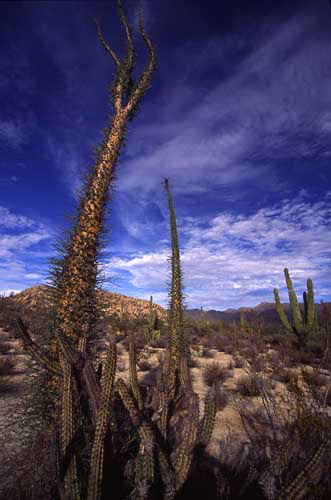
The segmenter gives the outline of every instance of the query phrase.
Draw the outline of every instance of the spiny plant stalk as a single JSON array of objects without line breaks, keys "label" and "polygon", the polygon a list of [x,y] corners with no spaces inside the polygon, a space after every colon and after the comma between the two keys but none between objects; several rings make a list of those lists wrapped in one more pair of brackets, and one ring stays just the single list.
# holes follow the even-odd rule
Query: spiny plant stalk
[{"label": "spiny plant stalk", "polygon": [[89,478],[88,487],[87,500],[96,500],[100,498],[101,494],[102,474],[104,450],[104,441],[108,424],[110,405],[113,390],[116,366],[116,346],[114,342],[111,345],[103,371],[101,381],[100,407],[98,412],[93,445],[91,454]]},{"label": "spiny plant stalk", "polygon": [[[41,353],[30,338],[26,328],[19,328],[19,332],[31,353],[51,372],[62,376],[60,392],[62,399],[59,425],[61,441],[61,468],[63,477],[59,478],[61,489],[64,482],[64,496],[66,500],[79,500],[83,487],[84,478],[86,471],[78,470],[76,459],[79,453],[72,444],[76,435],[88,436],[77,426],[82,425],[82,420],[76,417],[76,412],[94,425],[94,444],[90,458],[88,496],[89,500],[96,500],[100,498],[103,457],[103,444],[114,371],[114,355],[112,354],[106,363],[100,388],[96,374],[88,356],[87,345],[96,321],[96,302],[97,260],[109,188],[114,179],[115,166],[124,140],[127,124],[134,117],[141,99],[150,85],[152,76],[157,67],[155,49],[144,29],[141,15],[139,19],[140,32],[149,51],[149,62],[135,84],[131,76],[135,62],[135,53],[133,45],[132,32],[125,18],[121,0],[116,0],[120,18],[126,32],[127,44],[127,54],[122,62],[105,41],[98,26],[98,36],[107,53],[114,61],[117,69],[112,88],[112,102],[114,109],[114,115],[104,133],[104,139],[100,148],[96,149],[96,161],[86,176],[77,211],[76,222],[63,246],[64,259],[54,259],[54,268],[50,274],[55,294],[56,318],[54,322],[54,334],[57,338],[58,362],[53,362]],[[91,443],[85,443],[87,450]],[[68,463],[64,468],[64,461]],[[18,326],[23,327],[19,321]]]},{"label": "spiny plant stalk", "polygon": [[289,321],[283,308],[280,301],[278,289],[274,288],[274,294],[277,312],[282,323],[286,330],[296,335],[301,345],[305,343],[307,336],[312,330],[315,324],[314,296],[312,279],[308,278],[307,283],[308,294],[304,291],[303,296],[305,311],[304,321],[302,318],[300,309],[295,291],[287,267],[284,271],[289,297],[293,322],[293,326]]},{"label": "spiny plant stalk", "polygon": [[184,335],[183,314],[182,269],[181,268],[178,236],[176,220],[172,198],[169,186],[168,179],[165,179],[165,189],[167,193],[170,216],[172,250],[171,261],[171,283],[170,296],[169,325],[170,335],[169,342],[171,359],[174,361],[175,367],[178,371],[181,356],[188,356],[188,346]]},{"label": "spiny plant stalk", "polygon": [[139,409],[142,410],[143,408],[143,403],[138,383],[137,374],[137,368],[136,351],[135,347],[133,334],[131,332],[129,339],[129,362],[130,380],[132,391],[136,401]]},{"label": "spiny plant stalk", "polygon": [[140,100],[149,87],[152,76],[156,68],[156,58],[155,49],[145,32],[140,17],[140,31],[149,51],[150,59],[138,82],[132,86],[131,74],[135,63],[135,54],[132,37],[132,32],[125,18],[121,1],[117,0],[118,11],[127,36],[127,56],[122,62],[104,40],[98,26],[98,34],[103,46],[116,64],[117,70],[112,89],[112,102],[115,112],[110,124],[106,129],[101,147],[96,150],[96,162],[87,176],[78,211],[77,221],[65,246],[65,253],[61,270],[53,281],[57,291],[56,320],[56,327],[64,334],[74,340],[80,352],[85,352],[90,331],[94,325],[96,314],[95,286],[96,282],[96,262],[99,238],[103,227],[104,211],[107,200],[109,187],[114,178],[115,166],[125,137],[127,123],[132,119]]}]

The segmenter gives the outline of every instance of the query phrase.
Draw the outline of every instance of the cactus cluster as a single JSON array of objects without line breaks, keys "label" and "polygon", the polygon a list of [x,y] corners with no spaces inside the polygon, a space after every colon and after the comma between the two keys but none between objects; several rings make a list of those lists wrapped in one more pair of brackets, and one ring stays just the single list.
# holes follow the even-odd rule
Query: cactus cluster
[{"label": "cactus cluster", "polygon": [[[117,491],[110,491],[108,477],[114,472],[105,468],[106,459],[121,460],[113,446],[113,436],[122,432],[114,417],[116,409],[115,401],[119,400],[133,427],[137,446],[132,449],[131,498],[145,500],[178,498],[190,472],[197,449],[201,453],[209,443],[213,432],[216,414],[216,385],[211,386],[205,398],[203,418],[199,419],[199,398],[194,392],[189,368],[190,354],[189,344],[183,318],[183,279],[175,211],[168,180],[164,182],[169,207],[171,235],[171,284],[169,292],[168,344],[158,383],[147,392],[139,384],[137,374],[137,357],[134,335],[129,335],[129,384],[121,378],[115,379],[117,354],[115,338],[111,340],[105,361],[97,371],[92,362],[90,345],[98,314],[96,299],[97,261],[109,188],[113,181],[115,166],[124,138],[127,124],[135,115],[140,100],[147,90],[156,67],[155,49],[144,30],[141,16],[139,20],[140,32],[148,48],[150,56],[149,62],[136,83],[132,79],[135,56],[131,30],[124,15],[121,0],[117,0],[118,11],[127,36],[127,55],[122,62],[105,41],[97,24],[98,35],[103,47],[116,63],[117,69],[112,90],[112,99],[115,115],[106,131],[102,146],[96,152],[96,163],[86,178],[74,226],[63,246],[64,259],[54,259],[54,267],[51,273],[56,294],[56,319],[54,323],[53,352],[45,353],[36,344],[21,318],[17,317],[17,330],[31,356],[53,376],[57,377],[59,410],[53,432],[51,459],[56,475],[58,498],[65,500],[100,500],[117,497]],[[307,281],[308,293],[304,292],[305,316],[303,321],[289,274],[285,268],[285,275],[290,297],[293,325],[289,323],[280,303],[278,291],[274,289],[277,311],[285,328],[294,333],[302,340],[314,325],[314,302],[312,280]],[[159,336],[158,320],[151,296],[148,324],[145,334],[150,340]],[[284,494],[286,498],[303,498],[294,495],[304,479],[301,473],[287,488]],[[304,471],[310,473],[324,453],[324,445],[317,451]],[[241,313],[241,328],[245,327],[245,317]],[[121,320],[125,311],[121,307]]]},{"label": "cactus cluster", "polygon": [[[112,96],[115,114],[110,127],[106,130],[104,142],[98,151],[96,164],[86,179],[75,224],[64,247],[64,259],[54,259],[53,283],[56,294],[56,319],[54,327],[55,352],[48,356],[37,346],[21,318],[17,318],[18,331],[27,349],[40,364],[58,379],[59,412],[53,435],[52,457],[54,468],[57,472],[57,485],[59,497],[68,500],[99,500],[117,492],[105,491],[104,459],[114,453],[106,437],[122,430],[110,425],[115,395],[119,397],[132,422],[139,445],[134,461],[134,481],[132,494],[134,498],[151,499],[155,490],[162,493],[156,497],[170,500],[176,496],[187,479],[196,446],[206,447],[213,431],[216,411],[216,398],[213,388],[207,394],[203,419],[199,421],[198,395],[194,394],[187,362],[189,350],[183,327],[182,280],[176,219],[168,181],[165,181],[170,213],[172,249],[171,265],[172,275],[170,298],[169,344],[160,382],[153,390],[150,398],[143,393],[138,383],[136,353],[134,335],[130,335],[129,349],[130,367],[130,385],[120,378],[115,383],[116,359],[116,341],[112,340],[100,374],[93,366],[89,345],[97,315],[96,299],[97,267],[96,261],[99,249],[99,238],[103,228],[104,211],[109,187],[113,178],[115,165],[125,133],[127,122],[132,119],[140,99],[147,89],[156,66],[155,50],[145,32],[140,17],[140,31],[150,52],[150,61],[135,85],[130,77],[134,64],[134,52],[131,32],[124,15],[121,1],[117,0],[119,14],[126,31],[128,46],[128,55],[122,63],[105,41],[98,25],[98,34],[102,44],[117,66]],[[157,319],[151,296],[148,331],[155,335]],[[126,95],[127,102],[124,106],[121,101]],[[183,425],[173,425],[176,420]]]},{"label": "cactus cluster", "polygon": [[293,324],[291,324],[288,319],[280,301],[278,289],[274,287],[274,294],[277,313],[283,325],[287,331],[296,335],[300,344],[304,345],[308,334],[316,327],[315,317],[314,296],[312,279],[308,278],[307,283],[307,288],[308,292],[303,292],[304,312],[304,319],[302,316],[296,294],[287,268],[284,269],[285,278],[289,296]]}]

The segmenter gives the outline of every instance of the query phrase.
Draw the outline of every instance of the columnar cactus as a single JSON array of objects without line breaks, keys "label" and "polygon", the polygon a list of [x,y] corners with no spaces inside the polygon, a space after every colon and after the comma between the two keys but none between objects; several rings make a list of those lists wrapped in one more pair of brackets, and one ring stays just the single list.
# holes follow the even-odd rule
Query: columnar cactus
[{"label": "columnar cactus", "polygon": [[169,296],[170,301],[169,318],[170,340],[170,349],[171,357],[174,362],[177,370],[179,369],[180,357],[189,355],[189,351],[184,332],[183,315],[183,303],[182,280],[182,273],[180,261],[179,245],[177,227],[175,213],[171,193],[169,187],[168,179],[165,179],[165,188],[167,193],[170,215],[171,237],[172,245],[171,268],[171,286]]},{"label": "columnar cactus", "polygon": [[314,297],[312,280],[308,277],[307,284],[308,294],[304,291],[303,296],[305,311],[305,315],[303,320],[295,291],[287,268],[285,268],[284,271],[289,296],[293,325],[291,325],[280,302],[278,289],[274,288],[274,294],[277,312],[282,323],[286,330],[296,335],[300,343],[303,345],[308,334],[313,328],[315,324]]},{"label": "columnar cactus", "polygon": [[155,308],[153,306],[153,298],[152,296],[150,297],[149,308],[148,325],[145,329],[144,334],[148,341],[150,341],[159,338],[161,333],[159,329],[158,328],[158,323],[157,312]]}]

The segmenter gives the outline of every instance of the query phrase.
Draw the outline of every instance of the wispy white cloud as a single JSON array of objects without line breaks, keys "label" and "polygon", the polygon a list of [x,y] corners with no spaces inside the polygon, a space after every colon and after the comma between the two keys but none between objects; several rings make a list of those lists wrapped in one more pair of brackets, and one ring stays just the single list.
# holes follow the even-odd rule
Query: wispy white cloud
[{"label": "wispy white cloud", "polygon": [[25,216],[15,214],[11,212],[4,206],[0,206],[0,226],[8,228],[14,228],[31,227],[36,225],[36,222],[29,218]]},{"label": "wispy white cloud", "polygon": [[[303,13],[284,21],[276,28],[266,30],[262,41],[234,68],[232,72],[202,93],[198,75],[212,63],[222,71],[223,37],[213,36],[200,47],[190,51],[190,64],[177,76],[172,77],[171,83],[158,98],[157,128],[154,123],[155,115],[151,112],[151,124],[142,124],[133,131],[128,147],[128,157],[125,170],[120,175],[119,190],[130,190],[137,188],[147,191],[153,190],[163,176],[167,176],[175,181],[178,192],[182,189],[188,193],[187,178],[190,177],[190,185],[204,189],[214,186],[243,184],[253,179],[260,185],[268,175],[272,177],[265,189],[277,189],[281,186],[276,167],[270,163],[275,159],[288,158],[308,158],[325,157],[329,150],[329,141],[326,135],[329,118],[321,119],[331,102],[331,95],[326,70],[329,65],[329,55],[323,37],[313,37],[316,27],[316,17]],[[179,55],[189,48],[184,45],[178,49]],[[256,163],[257,158],[265,161],[263,165]]]},{"label": "wispy white cloud", "polygon": [[[43,243],[50,239],[51,234],[44,224],[23,215],[13,213],[5,207],[1,206],[0,209],[0,288],[3,290],[20,290],[32,285],[30,280],[39,280],[42,276],[41,272],[37,272],[36,264],[32,260],[37,257],[32,251],[36,245]],[[34,250],[35,254],[38,251]]]},{"label": "wispy white cloud", "polygon": [[[306,202],[303,195],[293,200],[284,200],[276,206],[261,209],[251,215],[238,215],[227,213],[215,216],[206,225],[206,219],[192,221],[190,217],[179,220],[179,233],[182,244],[182,265],[184,273],[184,284],[188,302],[191,307],[213,307],[219,309],[225,309],[229,307],[253,306],[264,300],[273,301],[273,287],[279,287],[282,300],[288,301],[283,272],[284,267],[288,267],[297,290],[305,290],[307,277],[311,277],[315,281],[316,297],[327,294],[327,282],[330,269],[329,240],[331,205],[328,199],[315,203]],[[108,262],[109,270],[129,272],[129,283],[143,293],[161,294],[169,276],[168,251],[162,250],[138,255],[131,258],[118,259]]]}]

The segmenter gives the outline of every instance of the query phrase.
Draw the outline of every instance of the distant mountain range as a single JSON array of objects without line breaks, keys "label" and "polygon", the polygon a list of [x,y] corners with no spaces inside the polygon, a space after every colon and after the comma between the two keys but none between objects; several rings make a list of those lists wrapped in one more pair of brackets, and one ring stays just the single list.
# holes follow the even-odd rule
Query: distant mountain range
[{"label": "distant mountain range", "polygon": [[[280,325],[280,321],[275,307],[275,303],[269,302],[263,302],[254,307],[242,307],[238,309],[228,309],[223,311],[213,310],[201,311],[201,309],[186,309],[183,314],[193,319],[204,319],[212,323],[221,321],[226,323],[239,322],[241,312],[243,312],[245,321],[249,323],[260,323]],[[97,291],[97,297],[103,304],[103,311],[108,315],[124,312],[131,318],[135,318],[149,315],[149,300],[134,298],[108,291]],[[52,288],[46,285],[40,285],[26,289],[9,298],[15,302],[29,309],[35,309],[49,307],[52,302]],[[159,305],[154,304],[160,318],[164,319],[166,316],[166,310]],[[315,309],[318,319],[322,316],[323,306],[320,304],[315,304]],[[283,307],[289,318],[291,318],[290,307],[290,303],[283,303]],[[329,315],[331,310],[331,303],[325,303],[329,308]],[[303,304],[300,304],[301,310],[303,314]]]},{"label": "distant mountain range", "polygon": [[[185,314],[189,317],[195,319],[204,319],[212,323],[217,322],[231,323],[240,321],[241,311],[244,315],[244,318],[247,323],[261,323],[278,325],[281,323],[276,310],[275,303],[269,302],[263,302],[254,307],[242,307],[238,309],[228,309],[223,311],[211,310],[201,311],[201,309],[186,309]],[[323,308],[322,304],[315,304],[315,310],[317,318],[320,319],[323,313]],[[282,305],[289,319],[291,318],[290,303],[283,303]],[[324,305],[328,307],[329,315],[331,311],[331,303],[325,303]],[[304,313],[304,305],[299,303],[302,314]]]}]

